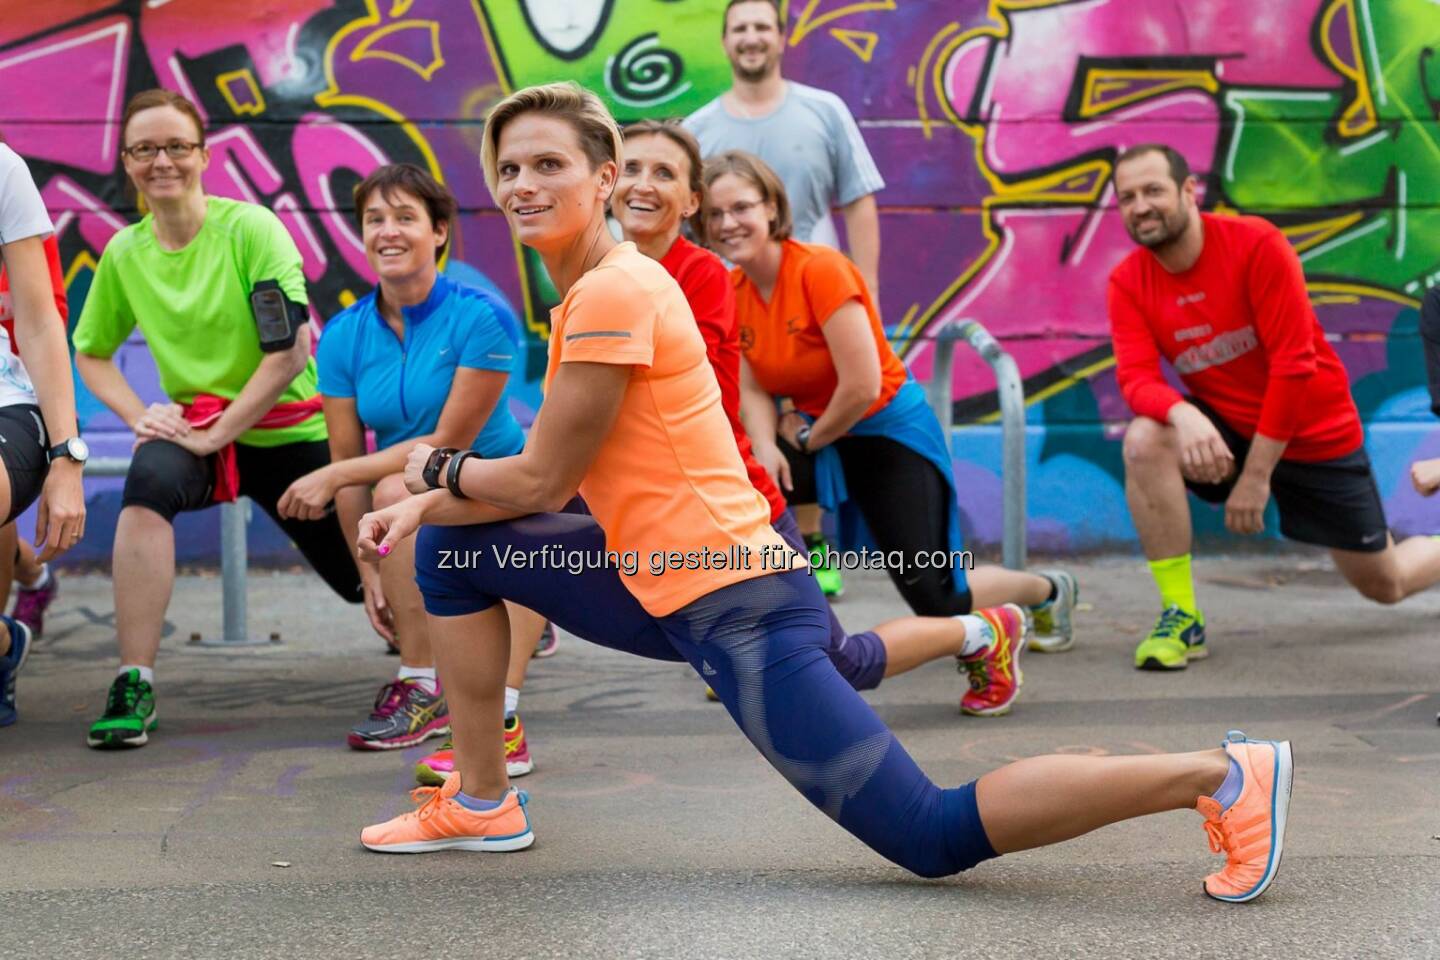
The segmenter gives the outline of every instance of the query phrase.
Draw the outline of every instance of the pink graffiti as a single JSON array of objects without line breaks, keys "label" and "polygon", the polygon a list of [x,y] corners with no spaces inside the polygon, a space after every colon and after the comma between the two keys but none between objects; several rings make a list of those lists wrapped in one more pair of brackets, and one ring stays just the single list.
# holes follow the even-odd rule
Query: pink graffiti
[{"label": "pink graffiti", "polygon": [[[23,155],[96,172],[110,171],[117,161],[118,123],[123,104],[131,31],[130,19],[122,16],[104,18],[0,53],[0,89],[27,92],[23,97],[5,97],[5,133],[10,146]],[[56,118],[88,122],[56,124]]]},{"label": "pink graffiti", "polygon": [[227,7],[225,17],[218,16],[212,5],[172,0],[148,0],[141,13],[140,36],[162,86],[183,92],[203,110],[202,102],[184,68],[182,58],[195,59],[228,46],[243,45],[254,62],[260,86],[267,88],[283,81],[301,79],[308,65],[296,55],[296,44],[302,24],[314,15],[332,7],[332,0],[269,0],[262,4],[237,4]]},{"label": "pink graffiti", "polygon": [[334,195],[331,178],[336,170],[347,169],[362,178],[389,162],[384,153],[367,137],[353,127],[322,114],[307,114],[294,131],[292,151],[301,183],[310,206],[320,211],[324,224],[348,265],[358,274],[371,283],[376,281],[365,256],[364,245],[350,218],[350,197]]},{"label": "pink graffiti", "polygon": [[[940,71],[952,111],[984,127],[983,162],[992,173],[1012,184],[1097,154],[1155,141],[1173,144],[1200,174],[1207,173],[1217,153],[1221,113],[1215,94],[1203,89],[1178,89],[1072,123],[1064,119],[1090,61],[1144,57],[1156,69],[1165,69],[1165,57],[1177,58],[1175,70],[1211,67],[1223,83],[1336,89],[1337,73],[1318,60],[1296,23],[1313,23],[1323,0],[1282,0],[1260,5],[1239,0],[1177,6],[1127,4],[1103,0],[1008,12],[1009,37],[977,36],[956,49]],[[1110,270],[1133,246],[1114,208],[1113,191],[1106,182],[1094,206],[1077,201],[1041,208],[997,205],[990,216],[997,244],[983,268],[928,326],[931,331],[966,318],[976,318],[1007,339],[1064,337],[1040,348],[1015,350],[1024,375],[1033,376],[1093,349],[1109,335],[1104,293]],[[958,397],[986,393],[991,387],[983,369],[962,366],[956,370]],[[919,345],[909,357],[928,366],[928,345]]]},{"label": "pink graffiti", "polygon": [[56,175],[41,190],[42,201],[52,214],[56,237],[61,238],[72,225],[77,225],[83,239],[95,251],[101,251],[113,236],[128,224],[106,204],[66,175]]}]

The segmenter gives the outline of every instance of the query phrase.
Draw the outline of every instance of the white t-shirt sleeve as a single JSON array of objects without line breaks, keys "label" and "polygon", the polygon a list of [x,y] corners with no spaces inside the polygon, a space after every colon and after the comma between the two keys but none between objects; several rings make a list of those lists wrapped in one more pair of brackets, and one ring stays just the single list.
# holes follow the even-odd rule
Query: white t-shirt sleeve
[{"label": "white t-shirt sleeve", "polygon": [[0,143],[0,245],[31,237],[48,235],[55,230],[24,160],[9,147]]}]

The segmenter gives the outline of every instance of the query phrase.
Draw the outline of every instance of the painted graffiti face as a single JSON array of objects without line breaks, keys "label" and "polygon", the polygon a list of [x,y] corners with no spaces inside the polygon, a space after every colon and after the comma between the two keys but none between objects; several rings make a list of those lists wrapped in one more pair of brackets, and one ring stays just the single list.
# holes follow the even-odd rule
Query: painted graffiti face
[{"label": "painted graffiti face", "polygon": [[395,189],[386,196],[383,190],[376,189],[366,198],[362,224],[364,245],[369,265],[382,282],[398,282],[432,271],[436,263],[438,249],[448,238],[448,223],[433,224],[423,201],[407,191]]},{"label": "painted graffiti face", "polygon": [[141,161],[126,153],[123,166],[139,192],[150,206],[176,200],[201,191],[201,175],[209,164],[209,150],[201,146],[182,157],[171,156],[166,146],[174,143],[195,144],[201,135],[192,119],[169,105],[142,110],[133,116],[124,132],[125,147],[132,148],[146,144],[159,148],[152,159]]},{"label": "painted graffiti face", "polygon": [[725,174],[711,183],[706,210],[706,230],[716,251],[732,262],[743,267],[759,259],[770,240],[770,227],[776,215],[774,205],[763,200],[760,190],[747,180],[733,174]]},{"label": "painted graffiti face", "polygon": [[1152,250],[1162,250],[1185,233],[1195,206],[1194,181],[1188,179],[1183,189],[1176,185],[1164,155],[1158,152],[1147,152],[1124,163],[1115,169],[1114,178],[1117,201],[1127,231],[1135,242]]},{"label": "painted graffiti face", "polygon": [[616,168],[610,161],[593,170],[572,124],[560,118],[539,113],[522,114],[505,125],[498,142],[496,198],[518,240],[539,252],[560,247],[582,232],[604,207],[614,183]]},{"label": "painted graffiti face", "polygon": [[727,13],[723,41],[725,50],[735,76],[748,82],[759,82],[779,70],[784,46],[784,36],[780,28],[775,8],[763,0],[734,5]]},{"label": "painted graffiti face", "polygon": [[691,174],[688,157],[678,144],[661,134],[628,138],[624,143],[625,153],[611,208],[625,233],[627,239],[678,236],[681,221],[693,214],[700,204],[700,196],[688,188]]}]

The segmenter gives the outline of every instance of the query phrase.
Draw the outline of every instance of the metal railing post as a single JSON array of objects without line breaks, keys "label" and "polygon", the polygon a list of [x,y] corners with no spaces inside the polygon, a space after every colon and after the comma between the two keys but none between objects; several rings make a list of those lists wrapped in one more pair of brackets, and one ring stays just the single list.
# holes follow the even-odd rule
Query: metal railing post
[{"label": "metal railing post", "polygon": [[977,321],[970,320],[942,330],[935,340],[932,378],[927,390],[931,405],[941,425],[948,449],[952,443],[953,415],[953,371],[954,341],[964,339],[986,361],[996,376],[1002,431],[1002,554],[1004,566],[1020,571],[1026,567],[1026,505],[1025,408],[1023,382],[1014,359],[1002,349],[997,340]]},{"label": "metal railing post", "polygon": [[[221,539],[223,628],[220,639],[201,637],[194,642],[201,646],[214,647],[231,647],[265,645],[274,641],[269,638],[250,638],[247,631],[247,571],[248,565],[247,526],[251,513],[251,500],[243,497],[234,502],[221,504]],[[88,461],[85,470],[86,475],[100,477],[124,477],[128,472],[132,459],[124,457],[97,457]]]}]

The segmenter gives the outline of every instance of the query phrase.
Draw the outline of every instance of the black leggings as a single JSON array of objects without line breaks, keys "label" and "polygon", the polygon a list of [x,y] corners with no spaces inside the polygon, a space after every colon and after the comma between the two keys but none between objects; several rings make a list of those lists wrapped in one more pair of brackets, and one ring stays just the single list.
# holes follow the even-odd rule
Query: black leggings
[{"label": "black leggings", "polygon": [[[294,480],[331,462],[326,441],[305,441],[264,448],[235,444],[241,495],[250,497],[276,522],[335,593],[348,602],[362,603],[363,591],[351,549],[333,512],[318,522],[283,518],[275,512],[279,499]],[[198,510],[211,506],[215,472],[215,457],[200,458],[170,441],[152,440],[137,447],[126,477],[122,506],[143,506],[171,522],[179,512]]]},{"label": "black leggings", "polygon": [[[878,548],[886,554],[896,550],[909,559],[920,553],[948,553],[949,512],[953,498],[950,486],[930,461],[901,443],[885,437],[847,436],[835,441],[849,496],[856,503]],[[891,566],[887,571],[900,594],[915,614],[922,616],[951,616],[970,613],[973,597],[968,589],[956,592],[953,573],[949,566],[902,570]],[[794,490],[788,497],[792,504],[814,503],[817,499],[814,460],[780,438],[779,445],[789,462]]]}]

